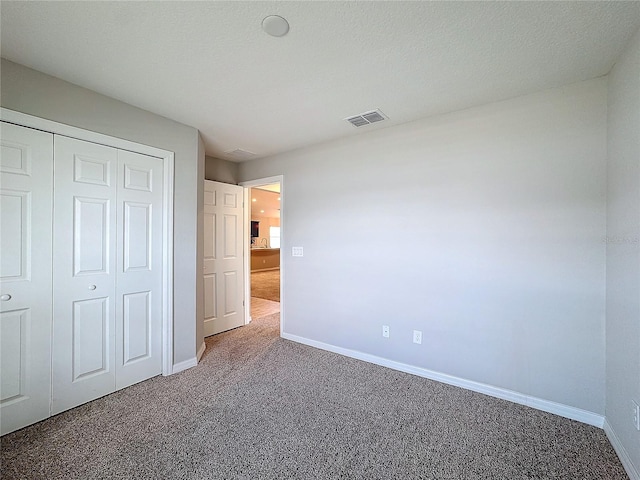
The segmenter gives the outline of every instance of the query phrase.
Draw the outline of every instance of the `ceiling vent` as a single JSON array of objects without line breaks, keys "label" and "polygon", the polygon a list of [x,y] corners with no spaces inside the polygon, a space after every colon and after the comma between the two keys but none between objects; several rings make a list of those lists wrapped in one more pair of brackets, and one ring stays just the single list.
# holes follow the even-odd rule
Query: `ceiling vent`
[{"label": "ceiling vent", "polygon": [[225,151],[225,155],[226,154],[236,160],[248,160],[256,156],[256,154],[252,152],[247,151],[240,149],[237,149],[233,150]]},{"label": "ceiling vent", "polygon": [[356,127],[359,127],[382,121],[389,118],[379,110],[374,110],[344,119]]}]

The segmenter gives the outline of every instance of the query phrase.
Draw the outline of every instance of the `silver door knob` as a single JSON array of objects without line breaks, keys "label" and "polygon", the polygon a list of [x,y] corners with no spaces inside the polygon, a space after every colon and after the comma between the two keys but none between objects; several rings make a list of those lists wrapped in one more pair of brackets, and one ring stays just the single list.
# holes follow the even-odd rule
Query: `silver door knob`
[{"label": "silver door knob", "polygon": [[91,285],[87,288],[89,288],[89,290],[94,291],[92,290],[96,290],[97,286],[96,288],[96,285]]},{"label": "silver door knob", "polygon": [[8,301],[13,297],[9,294],[4,294],[0,296],[0,300],[3,301]]}]

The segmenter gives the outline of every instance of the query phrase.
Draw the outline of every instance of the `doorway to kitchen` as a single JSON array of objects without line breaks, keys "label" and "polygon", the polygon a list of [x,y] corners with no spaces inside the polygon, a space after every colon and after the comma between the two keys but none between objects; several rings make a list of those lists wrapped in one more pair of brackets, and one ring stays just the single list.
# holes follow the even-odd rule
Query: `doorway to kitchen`
[{"label": "doorway to kitchen", "polygon": [[256,321],[267,318],[280,317],[280,326],[282,332],[282,275],[283,271],[281,249],[283,243],[282,228],[282,208],[283,202],[282,177],[272,177],[245,183],[245,195],[247,235],[246,244],[248,245],[246,259],[247,273],[246,277],[247,281],[245,302],[249,307],[249,321]]}]

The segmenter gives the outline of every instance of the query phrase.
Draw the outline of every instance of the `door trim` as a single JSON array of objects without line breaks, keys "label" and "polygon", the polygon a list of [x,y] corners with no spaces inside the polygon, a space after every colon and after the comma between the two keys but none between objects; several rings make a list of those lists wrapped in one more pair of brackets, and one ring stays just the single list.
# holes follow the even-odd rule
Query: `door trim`
[{"label": "door trim", "polygon": [[280,248],[280,336],[283,336],[285,321],[285,275],[284,252],[288,244],[285,228],[285,196],[284,175],[278,175],[240,182],[239,185],[244,187],[244,213],[245,232],[244,253],[245,283],[244,287],[245,317],[245,325],[251,322],[250,312],[251,304],[250,277],[250,244],[251,240],[250,233],[250,211],[251,203],[249,197],[249,192],[250,188],[269,184],[280,183],[280,235],[281,239]]},{"label": "door trim", "polygon": [[146,145],[137,143],[45,119],[5,108],[0,107],[0,120],[21,126],[90,142],[159,158],[163,160],[164,171],[163,186],[164,190],[163,207],[163,286],[162,341],[163,348],[162,355],[162,374],[166,376],[173,373],[173,325],[174,321],[173,312],[173,241],[174,225],[173,221],[174,199],[174,153],[169,151]]}]

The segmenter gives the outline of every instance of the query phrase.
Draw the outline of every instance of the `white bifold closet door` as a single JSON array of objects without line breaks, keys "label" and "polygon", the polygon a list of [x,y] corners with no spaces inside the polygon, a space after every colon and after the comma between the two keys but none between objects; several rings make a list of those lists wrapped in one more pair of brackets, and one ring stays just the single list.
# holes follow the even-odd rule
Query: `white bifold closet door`
[{"label": "white bifold closet door", "polygon": [[53,171],[53,135],[2,122],[0,126],[0,382],[0,417],[1,435],[48,417],[50,397],[52,301],[51,278],[51,239],[52,211],[51,198]]},{"label": "white bifold closet door", "polygon": [[56,135],[55,140],[54,236],[53,323],[53,381],[51,414],[55,414],[161,373],[162,307],[162,233],[163,164],[161,159]]}]

